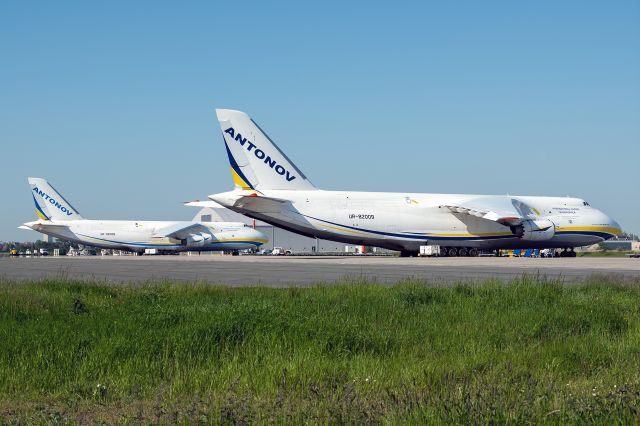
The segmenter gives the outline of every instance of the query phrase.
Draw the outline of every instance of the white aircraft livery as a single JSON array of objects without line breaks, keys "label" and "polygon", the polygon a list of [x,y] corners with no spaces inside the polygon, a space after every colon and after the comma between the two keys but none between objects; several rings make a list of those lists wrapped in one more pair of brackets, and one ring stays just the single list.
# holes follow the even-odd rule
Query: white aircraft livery
[{"label": "white aircraft livery", "polygon": [[329,191],[316,188],[302,172],[248,115],[240,111],[217,109],[216,113],[220,124],[235,186],[233,191],[208,196],[212,200],[242,214],[303,235],[353,244],[376,246],[400,251],[403,256],[416,255],[421,245],[440,245],[448,255],[476,256],[480,250],[528,248],[564,248],[567,256],[576,255],[572,248],[597,243],[620,234],[620,226],[611,218],[579,198],[532,196],[355,192],[351,191]]},{"label": "white aircraft livery", "polygon": [[28,178],[36,210],[39,220],[23,224],[20,228],[33,230],[76,243],[108,249],[126,250],[143,253],[146,249],[155,249],[159,252],[194,251],[212,251],[253,249],[268,241],[266,235],[240,222],[217,222],[205,223],[181,221],[132,221],[110,220],[85,220],[72,205],[43,178]]}]

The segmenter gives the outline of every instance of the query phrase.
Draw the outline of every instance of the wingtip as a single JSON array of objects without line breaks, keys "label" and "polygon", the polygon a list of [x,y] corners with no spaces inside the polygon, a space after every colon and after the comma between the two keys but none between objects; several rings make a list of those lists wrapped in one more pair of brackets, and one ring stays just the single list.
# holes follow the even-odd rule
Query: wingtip
[{"label": "wingtip", "polygon": [[218,208],[223,207],[219,204],[212,200],[196,200],[192,201],[186,202],[183,204],[186,206],[197,207],[201,207]]}]

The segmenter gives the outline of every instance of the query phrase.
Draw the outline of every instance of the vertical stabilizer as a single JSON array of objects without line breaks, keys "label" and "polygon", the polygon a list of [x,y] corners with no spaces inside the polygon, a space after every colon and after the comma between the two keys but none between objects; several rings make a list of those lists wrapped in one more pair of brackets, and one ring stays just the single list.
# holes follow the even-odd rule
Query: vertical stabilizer
[{"label": "vertical stabilizer", "polygon": [[57,191],[45,180],[45,179],[29,177],[28,181],[30,185],[33,198],[35,203],[36,213],[39,219],[44,220],[79,220],[83,218],[73,206]]},{"label": "vertical stabilizer", "polygon": [[248,115],[240,111],[221,109],[217,109],[216,113],[222,129],[225,145],[232,171],[235,186],[243,189],[264,190],[312,190],[316,189],[306,177]]}]

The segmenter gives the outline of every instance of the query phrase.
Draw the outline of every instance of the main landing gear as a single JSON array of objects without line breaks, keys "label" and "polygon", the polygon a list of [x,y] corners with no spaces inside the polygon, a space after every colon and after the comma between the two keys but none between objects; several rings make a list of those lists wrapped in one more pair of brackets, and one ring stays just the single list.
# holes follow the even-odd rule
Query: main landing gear
[{"label": "main landing gear", "polygon": [[440,247],[440,256],[445,257],[477,257],[479,254],[479,249],[472,247]]},{"label": "main landing gear", "polygon": [[[477,257],[479,254],[479,249],[472,247],[440,247],[439,257]],[[400,253],[400,257],[418,257],[420,252],[411,250],[401,250]]]},{"label": "main landing gear", "polygon": [[576,253],[573,248],[568,248],[570,249],[564,249],[561,253],[560,251],[559,257],[572,257],[572,258],[576,257]]}]

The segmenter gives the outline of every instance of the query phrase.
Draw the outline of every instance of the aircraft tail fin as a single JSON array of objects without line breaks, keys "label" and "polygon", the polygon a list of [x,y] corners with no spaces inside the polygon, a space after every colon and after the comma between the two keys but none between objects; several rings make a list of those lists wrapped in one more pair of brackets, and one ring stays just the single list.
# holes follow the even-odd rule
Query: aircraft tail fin
[{"label": "aircraft tail fin", "polygon": [[37,217],[43,220],[79,220],[84,219],[79,213],[46,179],[30,177],[28,179],[36,209]]},{"label": "aircraft tail fin", "polygon": [[259,191],[267,189],[276,190],[312,190],[317,189],[306,177],[253,120],[244,112],[217,108],[216,113],[222,129],[225,145],[232,171],[232,175],[235,186],[242,189]]}]

